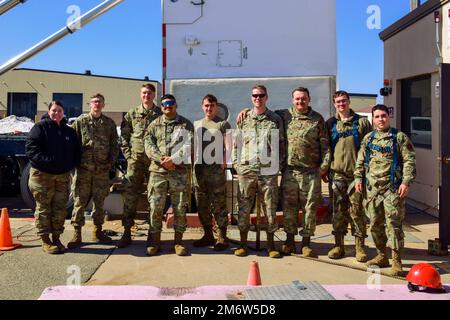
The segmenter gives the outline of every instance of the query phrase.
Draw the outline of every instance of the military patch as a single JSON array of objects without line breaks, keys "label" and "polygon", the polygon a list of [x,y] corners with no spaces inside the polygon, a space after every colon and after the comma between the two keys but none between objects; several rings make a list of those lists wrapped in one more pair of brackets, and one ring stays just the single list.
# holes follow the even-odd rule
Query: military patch
[{"label": "military patch", "polygon": [[414,148],[412,144],[410,143],[407,144],[407,149],[412,152],[413,150],[414,152]]}]

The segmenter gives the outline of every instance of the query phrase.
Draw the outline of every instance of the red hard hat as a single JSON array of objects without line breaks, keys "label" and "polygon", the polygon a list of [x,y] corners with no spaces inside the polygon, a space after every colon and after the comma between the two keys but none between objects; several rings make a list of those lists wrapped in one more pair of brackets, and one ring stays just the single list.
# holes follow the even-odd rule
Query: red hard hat
[{"label": "red hard hat", "polygon": [[409,283],[416,285],[430,288],[435,289],[443,289],[440,275],[436,269],[432,265],[425,263],[420,263],[414,265],[410,270],[406,278]]}]

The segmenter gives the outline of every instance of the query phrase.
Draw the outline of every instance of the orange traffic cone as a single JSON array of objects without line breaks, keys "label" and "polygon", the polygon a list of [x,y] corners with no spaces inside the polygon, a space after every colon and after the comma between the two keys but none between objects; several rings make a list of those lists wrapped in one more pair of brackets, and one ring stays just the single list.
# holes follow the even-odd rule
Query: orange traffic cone
[{"label": "orange traffic cone", "polygon": [[12,240],[11,228],[10,227],[8,210],[7,208],[3,208],[1,213],[0,222],[0,250],[5,251],[12,250],[16,248],[21,246],[21,244],[14,244]]},{"label": "orange traffic cone", "polygon": [[248,286],[258,286],[262,284],[261,282],[261,278],[259,269],[258,262],[254,261],[252,261],[250,267],[247,283]]}]

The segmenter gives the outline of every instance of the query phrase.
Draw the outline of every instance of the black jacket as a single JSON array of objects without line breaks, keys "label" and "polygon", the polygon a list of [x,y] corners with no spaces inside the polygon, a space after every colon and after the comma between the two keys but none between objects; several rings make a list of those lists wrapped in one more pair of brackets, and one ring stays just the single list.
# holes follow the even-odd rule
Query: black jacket
[{"label": "black jacket", "polygon": [[51,174],[61,174],[69,172],[77,166],[80,162],[81,148],[75,130],[68,126],[65,118],[61,121],[60,126],[54,121],[49,118],[48,115],[44,115],[41,121],[34,125],[27,137],[26,146],[26,154],[30,161],[33,168]]}]

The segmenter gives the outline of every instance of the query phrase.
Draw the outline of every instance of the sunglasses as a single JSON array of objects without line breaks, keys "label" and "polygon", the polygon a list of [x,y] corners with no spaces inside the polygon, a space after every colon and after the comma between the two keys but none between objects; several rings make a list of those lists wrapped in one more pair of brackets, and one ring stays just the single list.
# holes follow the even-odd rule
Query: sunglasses
[{"label": "sunglasses", "polygon": [[252,94],[253,99],[254,98],[258,98],[262,99],[262,98],[266,97],[266,94]]},{"label": "sunglasses", "polygon": [[162,102],[162,107],[166,108],[174,106],[176,103],[175,101],[171,100],[167,101]]}]

